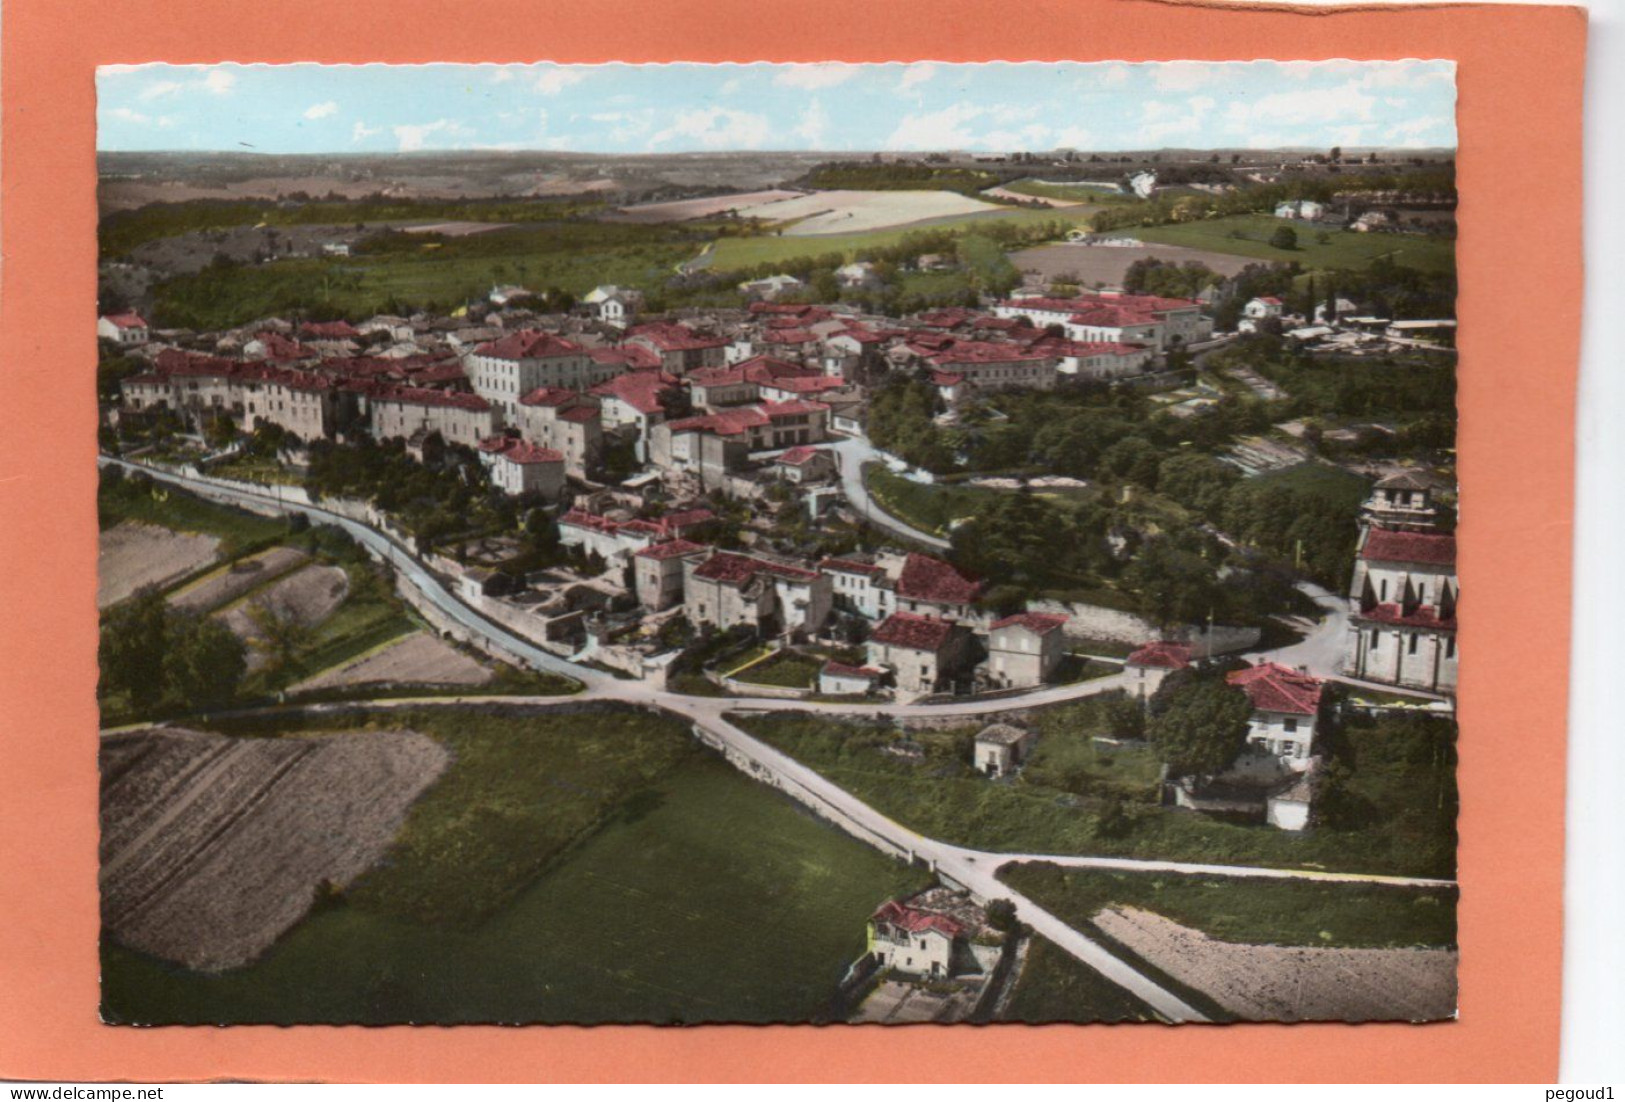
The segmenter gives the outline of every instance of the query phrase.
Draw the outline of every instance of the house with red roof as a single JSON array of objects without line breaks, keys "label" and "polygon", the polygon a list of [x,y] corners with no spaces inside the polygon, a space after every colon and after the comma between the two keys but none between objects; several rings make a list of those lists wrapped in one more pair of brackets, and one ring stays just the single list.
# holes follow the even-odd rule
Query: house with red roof
[{"label": "house with red roof", "polygon": [[831,590],[828,578],[807,566],[764,556],[719,551],[704,560],[686,564],[683,583],[685,616],[694,626],[711,625],[721,630],[746,625],[766,638],[788,633],[815,635],[824,626],[831,608]]},{"label": "house with red roof", "polygon": [[1437,530],[1438,512],[1432,505],[1430,489],[1412,476],[1401,475],[1379,482],[1362,509],[1362,526],[1350,588],[1349,638],[1343,671],[1354,678],[1447,694],[1455,692],[1458,665],[1457,610],[1460,595],[1456,566],[1456,537]]},{"label": "house with red roof", "polygon": [[98,320],[97,329],[98,338],[113,341],[122,345],[134,345],[146,343],[150,338],[150,327],[146,320],[133,310],[101,316]]},{"label": "house with red roof", "polygon": [[650,461],[660,468],[696,473],[706,489],[722,486],[728,473],[746,465],[751,453],[819,443],[827,436],[829,407],[819,402],[799,400],[784,402],[763,402],[750,406],[732,407],[701,415],[655,424],[650,433]]},{"label": "house with red roof", "polygon": [[886,676],[886,671],[873,667],[852,665],[832,660],[826,662],[819,672],[818,691],[826,695],[867,695],[877,690]]},{"label": "house with red roof", "polygon": [[685,574],[690,564],[703,561],[713,550],[707,545],[680,538],[649,544],[633,555],[635,592],[641,606],[651,612],[661,611],[683,602]]},{"label": "house with red roof", "polygon": [[773,459],[773,465],[776,473],[788,482],[799,485],[825,481],[835,476],[838,471],[838,462],[834,453],[828,449],[805,445],[800,445],[786,450]]},{"label": "house with red roof", "polygon": [[502,420],[493,404],[478,395],[426,388],[385,385],[372,389],[365,400],[373,437],[379,440],[410,439],[417,435],[438,433],[446,442],[476,448],[480,442],[496,434]]},{"label": "house with red roof", "polygon": [[1000,318],[1025,318],[1038,328],[1059,323],[1072,340],[1143,344],[1160,353],[1172,345],[1204,340],[1212,336],[1212,322],[1201,313],[1201,304],[1193,300],[1127,293],[1099,292],[1061,299],[1038,296],[1006,300],[995,305],[993,313]]},{"label": "house with red roof", "polygon": [[580,478],[588,477],[600,465],[604,446],[600,399],[571,389],[552,387],[539,387],[519,397],[509,416],[509,423],[516,425],[525,440],[564,453],[567,474]]},{"label": "house with red roof", "polygon": [[509,495],[537,494],[549,501],[557,501],[561,495],[565,481],[565,459],[561,452],[522,441],[514,437],[496,436],[480,442],[477,448],[488,468],[492,483]]},{"label": "house with red roof", "polygon": [[835,608],[875,621],[882,620],[896,611],[895,580],[884,565],[872,554],[855,552],[843,556],[828,558],[819,563],[819,570],[831,579]]},{"label": "house with red roof", "polygon": [[977,648],[971,631],[961,624],[931,616],[899,610],[876,626],[866,642],[867,656],[866,665],[891,670],[899,692],[910,694],[928,694],[947,688],[974,668]]},{"label": "house with red roof", "polygon": [[993,972],[1003,951],[1005,938],[988,925],[985,910],[968,894],[939,885],[903,899],[887,901],[870,916],[867,929],[867,950],[880,970],[907,976],[943,980],[964,976],[987,976]]},{"label": "house with red roof", "polygon": [[678,322],[653,322],[635,326],[629,330],[624,344],[641,346],[660,358],[660,367],[671,374],[680,376],[700,368],[724,366],[729,341],[725,339]]},{"label": "house with red roof", "polygon": [[1294,771],[1306,770],[1314,753],[1315,729],[1321,706],[1323,682],[1306,672],[1267,662],[1225,675],[1227,683],[1245,690],[1254,709],[1247,738],[1249,744],[1273,756],[1285,767]]},{"label": "house with red roof", "polygon": [[1069,618],[1063,615],[1039,612],[1023,612],[996,620],[989,626],[987,670],[992,684],[1000,688],[1024,688],[1040,686],[1052,680],[1066,654],[1065,628]]},{"label": "house with red roof", "polygon": [[677,379],[656,367],[652,369],[630,370],[592,387],[589,393],[600,402],[601,425],[608,430],[626,429],[635,433],[635,452],[640,461],[647,461],[649,431],[653,425],[665,419],[665,408],[661,395],[679,388]]},{"label": "house with red roof", "polygon": [[1190,644],[1173,641],[1156,641],[1141,646],[1130,654],[1125,663],[1125,669],[1129,677],[1132,693],[1142,699],[1147,699],[1156,692],[1168,674],[1190,666],[1193,650]]},{"label": "house with red roof", "polygon": [[464,359],[464,369],[475,392],[502,408],[507,416],[515,415],[521,398],[541,388],[580,391],[612,377],[621,370],[617,365],[599,363],[580,345],[557,334],[535,329],[524,329],[478,345]]},{"label": "house with red roof", "polygon": [[924,614],[950,620],[980,622],[985,618],[975,606],[983,591],[983,583],[965,574],[949,562],[919,552],[910,552],[904,559],[896,578],[897,608],[902,611]]}]

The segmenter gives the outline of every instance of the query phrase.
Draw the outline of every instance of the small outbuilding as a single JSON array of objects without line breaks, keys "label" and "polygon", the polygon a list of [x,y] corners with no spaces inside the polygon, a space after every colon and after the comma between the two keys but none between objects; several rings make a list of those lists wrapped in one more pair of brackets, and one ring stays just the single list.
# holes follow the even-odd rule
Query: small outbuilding
[{"label": "small outbuilding", "polygon": [[976,736],[974,744],[974,764],[977,771],[991,778],[997,778],[1010,775],[1024,762],[1030,751],[1032,736],[1030,732],[1012,725],[1000,723],[988,726]]}]

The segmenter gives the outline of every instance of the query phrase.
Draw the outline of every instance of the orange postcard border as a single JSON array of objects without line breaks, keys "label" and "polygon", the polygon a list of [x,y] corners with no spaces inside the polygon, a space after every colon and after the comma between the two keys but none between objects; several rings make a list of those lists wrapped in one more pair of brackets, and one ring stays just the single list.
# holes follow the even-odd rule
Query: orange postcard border
[{"label": "orange postcard border", "polygon": [[[0,340],[0,611],[0,1077],[84,1080],[649,1081],[1552,1081],[1557,1068],[1576,367],[1581,295],[1581,111],[1585,18],[1581,8],[1484,5],[1319,9],[1130,0],[1029,0],[1015,7],[954,0],[841,0],[795,5],[773,0],[626,0],[609,19],[596,7],[516,0],[244,3],[222,0],[7,0],[3,13]],[[1467,659],[1462,670],[1461,1016],[1436,1025],[916,1027],[115,1028],[97,1022],[94,394],[95,200],[93,68],[111,62],[470,61],[1240,59],[1451,58],[1459,63],[1460,476],[1465,490],[1460,563]]]}]

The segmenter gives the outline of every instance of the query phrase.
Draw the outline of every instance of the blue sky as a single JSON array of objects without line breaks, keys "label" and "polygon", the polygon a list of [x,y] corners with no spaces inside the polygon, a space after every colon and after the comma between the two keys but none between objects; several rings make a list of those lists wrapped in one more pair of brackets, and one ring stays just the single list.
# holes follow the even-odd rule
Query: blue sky
[{"label": "blue sky", "polygon": [[1455,147],[1454,63],[1448,61],[1263,62],[766,64],[328,66],[324,65],[103,66],[97,73],[99,150],[254,150],[271,153],[391,152],[421,150],[526,149],[627,153],[754,149],[1045,151],[1060,147],[1102,151],[1167,147]]}]

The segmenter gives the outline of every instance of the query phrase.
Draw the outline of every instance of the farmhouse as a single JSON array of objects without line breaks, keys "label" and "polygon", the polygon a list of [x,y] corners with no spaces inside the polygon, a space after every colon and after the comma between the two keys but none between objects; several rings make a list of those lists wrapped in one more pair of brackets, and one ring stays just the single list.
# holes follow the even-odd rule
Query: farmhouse
[{"label": "farmhouse", "polygon": [[681,323],[649,323],[631,328],[625,344],[640,346],[659,357],[660,367],[670,375],[683,375],[698,368],[723,366],[729,342],[725,339],[699,332]]},{"label": "farmhouse", "polygon": [[896,611],[896,595],[895,582],[871,554],[854,553],[841,558],[824,559],[819,565],[819,570],[831,579],[834,605],[840,610],[855,613],[871,621],[884,619]]},{"label": "farmhouse", "polygon": [[601,285],[586,294],[581,301],[591,309],[595,317],[608,324],[620,327],[628,326],[643,303],[642,291],[611,285]]},{"label": "farmhouse", "polygon": [[1322,681],[1307,674],[1273,663],[1265,663],[1227,674],[1226,683],[1244,688],[1254,708],[1247,738],[1249,744],[1271,754],[1290,770],[1301,771],[1307,768],[1314,751],[1315,727],[1321,704]]},{"label": "farmhouse", "polygon": [[679,538],[643,547],[634,554],[634,577],[636,596],[641,606],[650,611],[661,611],[683,602],[684,580],[689,563],[701,561],[712,552],[708,546]]},{"label": "farmhouse", "polygon": [[974,606],[982,593],[982,584],[964,574],[948,562],[921,553],[913,552],[907,555],[896,578],[897,609],[906,612],[923,614],[949,620],[981,621],[984,615]]},{"label": "farmhouse", "polygon": [[598,468],[603,454],[603,427],[598,399],[567,389],[543,387],[522,395],[514,409],[513,420],[525,440],[561,452],[565,458],[567,472],[576,477],[585,477]]},{"label": "farmhouse", "polygon": [[806,484],[823,481],[833,477],[837,472],[837,461],[832,451],[807,445],[789,448],[774,459],[774,468],[779,477],[794,484]]},{"label": "farmhouse", "polygon": [[144,344],[149,340],[150,330],[148,323],[137,313],[132,311],[100,316],[97,325],[97,338],[110,340],[122,345],[131,345]]},{"label": "farmhouse", "polygon": [[1157,691],[1165,677],[1173,671],[1187,668],[1190,664],[1192,649],[1187,643],[1160,641],[1144,645],[1130,654],[1125,663],[1132,694],[1146,700]]},{"label": "farmhouse", "polygon": [[974,641],[971,633],[961,625],[934,617],[897,611],[876,627],[867,641],[867,665],[892,670],[899,691],[918,694],[932,693],[944,687],[973,666]]},{"label": "farmhouse", "polygon": [[999,687],[1021,688],[1038,686],[1051,680],[1065,655],[1065,638],[1062,630],[1069,619],[1064,615],[1027,612],[1006,617],[990,624],[987,666],[992,683]]},{"label": "farmhouse", "polygon": [[565,475],[565,458],[560,452],[504,436],[499,436],[481,442],[478,448],[489,469],[492,483],[509,495],[537,494],[549,501],[557,501],[564,487]]},{"label": "farmhouse", "polygon": [[830,660],[820,669],[818,691],[826,695],[865,695],[874,691],[885,677],[885,671],[867,666],[853,666]]},{"label": "farmhouse", "polygon": [[881,969],[908,976],[937,979],[992,973],[1002,951],[1003,937],[987,925],[986,912],[966,894],[938,886],[902,900],[887,901],[870,918],[868,924],[868,951]]},{"label": "farmhouse", "polygon": [[718,552],[702,562],[690,562],[685,566],[684,589],[685,616],[696,626],[711,625],[723,631],[740,625],[751,627],[764,636],[774,636],[786,632],[816,633],[824,624],[830,609],[830,581],[815,571],[784,562],[730,552]]}]

